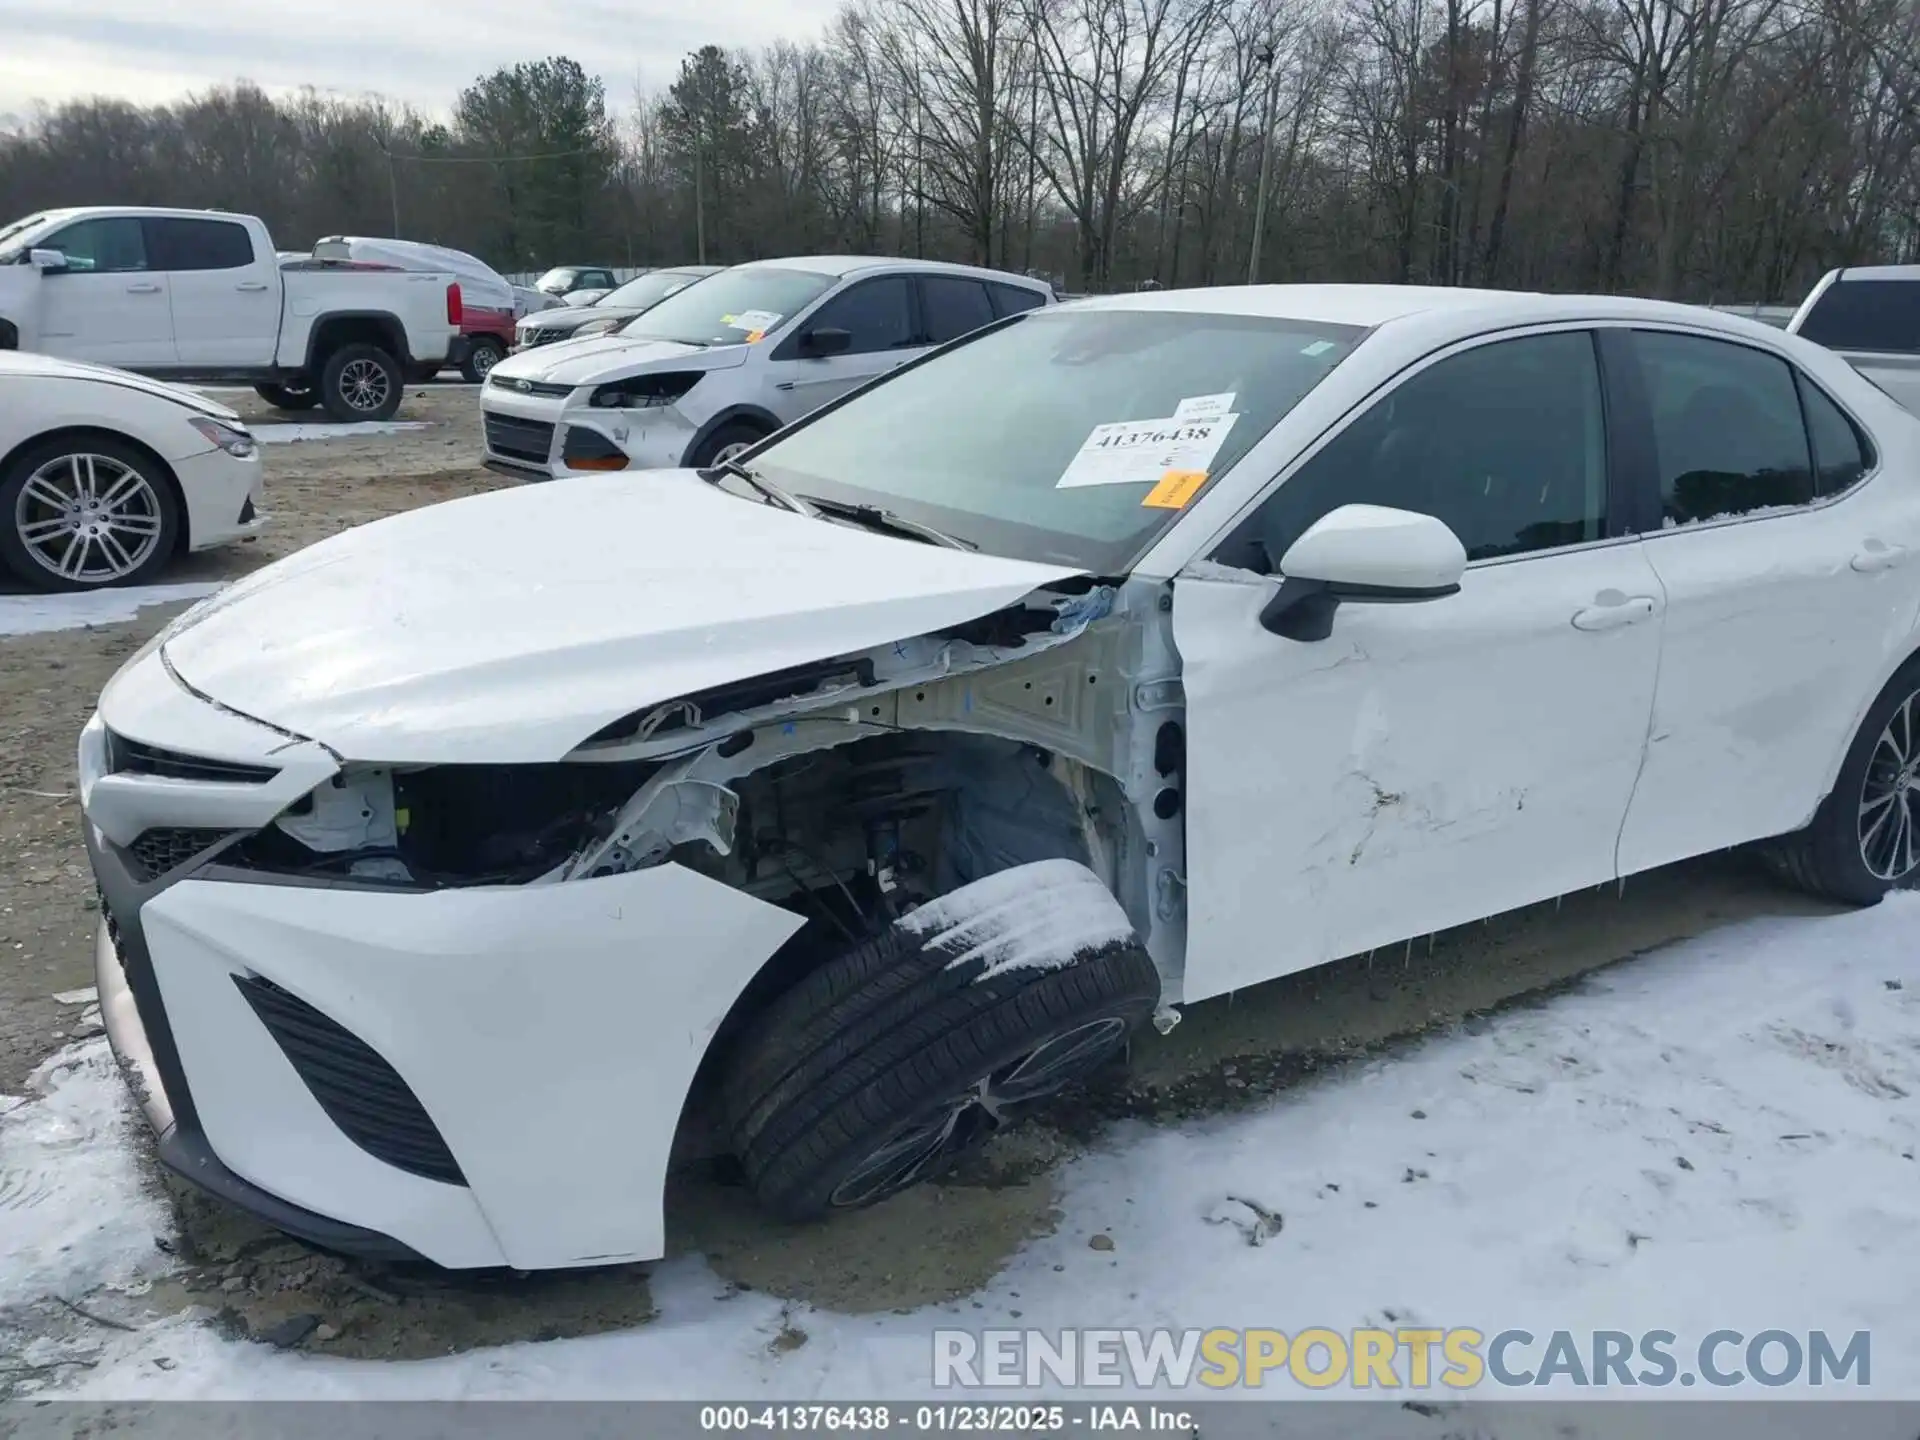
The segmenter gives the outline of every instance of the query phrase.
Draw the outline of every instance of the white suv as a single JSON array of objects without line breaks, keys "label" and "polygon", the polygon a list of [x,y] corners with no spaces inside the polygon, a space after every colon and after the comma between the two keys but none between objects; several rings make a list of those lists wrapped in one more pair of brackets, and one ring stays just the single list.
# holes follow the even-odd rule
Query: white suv
[{"label": "white suv", "polygon": [[757,262],[732,267],[666,298],[615,333],[519,353],[495,367],[481,396],[488,467],[527,479],[643,468],[711,465],[929,349],[1006,316],[1054,303],[1047,282],[992,270],[941,263],[837,256]]}]

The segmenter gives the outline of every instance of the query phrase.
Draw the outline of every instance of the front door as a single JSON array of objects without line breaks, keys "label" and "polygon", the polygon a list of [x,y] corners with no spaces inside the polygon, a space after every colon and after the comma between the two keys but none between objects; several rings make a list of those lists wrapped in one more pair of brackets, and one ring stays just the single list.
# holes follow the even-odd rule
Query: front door
[{"label": "front door", "polygon": [[[1616,845],[1642,759],[1659,663],[1663,595],[1639,539],[1620,536],[1593,336],[1568,330],[1480,344],[1431,362],[1377,400],[1271,492],[1205,564],[1175,578],[1173,616],[1187,703],[1187,957],[1183,997],[1189,1001],[1429,933],[1613,878]],[[1339,604],[1327,639],[1293,641],[1258,623],[1285,548],[1318,518],[1346,503],[1376,503],[1438,516],[1462,539],[1471,562],[1457,594],[1412,602]]]},{"label": "front door", "polygon": [[[804,318],[780,344],[768,363],[773,407],[782,423],[790,423],[863,383],[906,362],[925,348],[918,337],[908,276],[888,275],[856,282],[823,302],[812,314]],[[841,329],[851,336],[850,348],[838,354],[811,356],[804,353],[802,339],[810,330]]]},{"label": "front door", "polygon": [[39,279],[39,349],[51,355],[127,368],[168,367],[177,361],[166,276],[150,267],[141,221],[134,217],[104,217],[76,221],[43,240],[40,247],[59,250],[68,258],[65,270],[45,272]]}]

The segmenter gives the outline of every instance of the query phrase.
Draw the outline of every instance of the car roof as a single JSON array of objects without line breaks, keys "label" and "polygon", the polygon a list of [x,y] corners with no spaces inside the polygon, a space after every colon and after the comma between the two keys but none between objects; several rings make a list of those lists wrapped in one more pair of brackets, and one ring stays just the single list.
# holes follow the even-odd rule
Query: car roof
[{"label": "car roof", "polygon": [[732,269],[765,268],[809,271],[842,279],[860,273],[902,270],[918,272],[951,273],[1043,290],[1050,289],[1047,282],[1001,270],[934,260],[894,257],[839,255],[814,255],[749,261]]},{"label": "car roof", "polygon": [[1849,266],[1835,272],[1835,280],[1839,282],[1874,280],[1915,281],[1920,280],[1920,264],[1888,264],[1869,266]]},{"label": "car roof", "polygon": [[1684,303],[1605,295],[1571,295],[1448,287],[1365,284],[1326,284],[1318,285],[1274,285],[1172,289],[1065,301],[1066,310],[1128,310],[1282,318],[1371,329],[1421,315],[1443,325],[1455,320],[1462,335],[1515,325],[1561,321],[1666,321],[1721,330],[1733,335],[1778,334],[1778,330],[1750,319]]}]

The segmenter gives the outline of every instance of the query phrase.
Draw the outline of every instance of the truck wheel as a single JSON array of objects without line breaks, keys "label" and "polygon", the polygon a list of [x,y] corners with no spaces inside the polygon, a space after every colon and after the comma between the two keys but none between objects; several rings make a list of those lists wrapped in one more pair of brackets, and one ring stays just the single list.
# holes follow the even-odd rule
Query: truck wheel
[{"label": "truck wheel", "polygon": [[505,356],[505,349],[499,341],[491,337],[481,336],[474,340],[461,367],[461,373],[464,380],[472,384],[483,383],[490,371]]},{"label": "truck wheel", "polygon": [[256,393],[269,404],[282,411],[299,412],[313,409],[319,402],[319,397],[309,381],[290,381],[277,384],[270,383],[255,385]]},{"label": "truck wheel", "polygon": [[0,565],[28,585],[47,591],[77,591],[148,582],[171,560],[179,538],[180,518],[171,476],[156,458],[114,438],[80,435],[30,445],[0,473]]},{"label": "truck wheel", "polygon": [[404,377],[399,363],[386,352],[370,344],[349,344],[329,354],[321,366],[319,386],[321,402],[330,417],[341,422],[389,420],[397,411],[403,397]]},{"label": "truck wheel", "polygon": [[[808,976],[756,1018],[728,1058],[720,1099],[731,1142],[759,1203],[792,1221],[875,1203],[938,1174],[1040,1101],[1085,1078],[1121,1049],[1130,1031],[1153,1013],[1160,995],[1160,977],[1111,895],[1093,872],[1071,860],[1047,860],[990,875],[914,911]],[[1065,914],[1079,923],[1063,934],[1056,919]]]},{"label": "truck wheel", "polygon": [[422,385],[432,382],[438,375],[442,367],[431,363],[418,363],[409,367],[408,372],[409,382],[416,385]]}]

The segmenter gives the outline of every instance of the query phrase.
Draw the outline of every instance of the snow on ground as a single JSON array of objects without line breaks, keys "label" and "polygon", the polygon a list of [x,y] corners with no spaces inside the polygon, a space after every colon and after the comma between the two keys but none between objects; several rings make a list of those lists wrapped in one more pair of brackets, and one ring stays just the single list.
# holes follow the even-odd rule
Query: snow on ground
[{"label": "snow on ground", "polygon": [[[1711,1330],[1827,1329],[1841,1346],[1856,1328],[1872,1331],[1872,1396],[1920,1397],[1920,1169],[1914,1094],[1920,1090],[1920,896],[1900,895],[1873,911],[1744,924],[1602,972],[1579,987],[1292,1089],[1261,1108],[1169,1128],[1125,1127],[1064,1173],[1058,1233],[1032,1241],[972,1303],[873,1317],[830,1314],[728,1289],[696,1258],[661,1264],[652,1281],[659,1319],[634,1331],[400,1364],[353,1361],[233,1342],[188,1319],[118,1336],[71,1393],[107,1398],[210,1396],[906,1398],[929,1395],[935,1326],[1334,1327],[1425,1324],[1483,1329],[1677,1331],[1681,1358]],[[26,1211],[0,1204],[0,1227],[15,1227],[0,1248],[9,1291],[119,1283],[152,1263],[151,1214],[136,1189],[117,1092],[96,1044],[68,1053],[43,1098],[0,1117],[0,1180],[40,1196]],[[1253,1243],[1255,1211],[1232,1196],[1279,1215],[1284,1228]],[[1792,1393],[1664,1389],[1665,1398]],[[785,1325],[806,1333],[799,1348],[771,1343]],[[1512,1398],[1487,1384],[1474,1400]]]},{"label": "snow on ground", "polygon": [[277,422],[253,423],[248,427],[257,442],[264,444],[313,441],[397,434],[431,428],[428,421],[376,421],[342,423],[324,422]]},{"label": "snow on ground", "polygon": [[0,636],[27,634],[125,622],[134,618],[142,607],[199,599],[223,587],[221,582],[122,587],[78,593],[0,595]]}]

